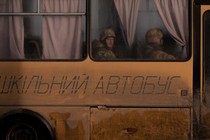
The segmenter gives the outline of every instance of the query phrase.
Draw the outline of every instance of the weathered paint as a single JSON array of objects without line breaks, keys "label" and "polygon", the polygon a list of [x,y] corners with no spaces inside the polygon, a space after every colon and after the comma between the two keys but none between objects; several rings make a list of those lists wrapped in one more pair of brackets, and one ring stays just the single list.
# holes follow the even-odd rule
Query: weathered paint
[{"label": "weathered paint", "polygon": [[108,105],[139,106],[192,106],[192,60],[185,62],[164,62],[160,63],[136,62],[94,62],[89,59],[81,62],[51,62],[46,64],[45,62],[26,62],[14,63],[16,62],[1,63],[0,76],[0,104],[3,105],[71,105]]},{"label": "weathered paint", "polygon": [[[0,62],[0,106],[0,115],[13,109],[20,108],[26,108],[39,113],[51,124],[56,136],[56,140],[135,140],[186,140],[191,138],[191,110],[193,106],[193,57],[184,62],[134,62],[129,61],[113,62],[94,62],[88,57],[84,61],[68,62],[61,61],[45,62],[41,61],[37,62],[15,62],[11,61],[5,62]],[[90,107],[99,105],[118,106],[122,108],[98,109]]]},{"label": "weathered paint", "polygon": [[95,108],[91,110],[91,140],[97,140],[101,139],[106,140],[160,140],[191,140],[191,130],[190,113],[190,109],[184,108],[186,109],[141,109],[115,108],[102,110]]}]

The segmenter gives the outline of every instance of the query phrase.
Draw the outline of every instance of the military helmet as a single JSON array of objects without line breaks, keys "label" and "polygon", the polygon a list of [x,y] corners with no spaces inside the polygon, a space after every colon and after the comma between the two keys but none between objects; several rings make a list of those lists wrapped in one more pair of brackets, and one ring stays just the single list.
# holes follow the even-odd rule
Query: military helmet
[{"label": "military helmet", "polygon": [[107,38],[110,37],[114,37],[115,39],[116,36],[113,30],[114,29],[109,28],[107,29],[106,29],[102,32],[100,36],[100,40],[103,41]]},{"label": "military helmet", "polygon": [[157,28],[153,28],[149,30],[148,30],[146,34],[146,40],[148,44],[151,44],[159,42],[163,37],[163,33],[161,29]]}]

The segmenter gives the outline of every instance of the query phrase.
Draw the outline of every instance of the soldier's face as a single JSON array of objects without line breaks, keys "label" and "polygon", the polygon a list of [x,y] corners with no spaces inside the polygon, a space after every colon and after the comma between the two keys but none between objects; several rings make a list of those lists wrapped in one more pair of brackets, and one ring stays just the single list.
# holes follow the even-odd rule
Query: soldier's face
[{"label": "soldier's face", "polygon": [[105,39],[107,47],[111,49],[112,47],[113,49],[114,42],[114,38],[112,37],[108,37],[107,39],[106,37],[106,41]]}]

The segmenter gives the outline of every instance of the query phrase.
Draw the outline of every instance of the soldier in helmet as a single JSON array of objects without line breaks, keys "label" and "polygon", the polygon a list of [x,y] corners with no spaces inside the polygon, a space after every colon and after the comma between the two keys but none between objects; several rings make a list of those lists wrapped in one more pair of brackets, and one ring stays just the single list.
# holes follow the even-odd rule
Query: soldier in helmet
[{"label": "soldier in helmet", "polygon": [[114,31],[112,30],[114,29],[108,28],[104,30],[100,35],[100,41],[94,41],[93,46],[93,58],[99,60],[111,60],[116,59],[116,57],[112,50],[114,46],[116,36]]},{"label": "soldier in helmet", "polygon": [[163,51],[163,33],[161,29],[157,28],[153,28],[153,29],[148,30],[146,34],[146,40],[148,47],[147,45],[147,50],[145,52],[145,56],[147,59],[164,60],[172,60],[176,59],[175,56],[169,54]]}]

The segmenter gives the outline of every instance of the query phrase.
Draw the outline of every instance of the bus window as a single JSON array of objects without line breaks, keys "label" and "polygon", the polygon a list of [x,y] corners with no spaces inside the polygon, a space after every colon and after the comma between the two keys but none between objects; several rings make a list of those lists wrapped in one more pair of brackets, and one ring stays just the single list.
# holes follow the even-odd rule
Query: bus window
[{"label": "bus window", "polygon": [[148,60],[157,61],[155,60],[164,61],[181,61],[186,60],[190,57],[189,31],[190,27],[189,22],[190,17],[189,12],[190,3],[189,0],[138,0],[91,0],[91,47],[90,52],[92,59],[97,61],[100,60]]},{"label": "bus window", "polygon": [[85,48],[86,40],[85,33],[86,28],[85,24],[86,6],[86,0],[61,0],[63,1],[52,0],[1,0],[0,9],[0,32],[2,36],[0,38],[0,60],[42,60],[79,60],[84,59],[86,55]]},{"label": "bus window", "polygon": [[22,12],[23,11],[25,13],[33,13],[38,12],[38,5],[37,0],[22,0],[22,11],[19,11]]},{"label": "bus window", "polygon": [[204,98],[205,96],[204,100],[206,104],[206,105],[210,106],[210,86],[209,88],[210,80],[210,53],[209,55],[210,49],[210,39],[209,41],[210,35],[210,11],[206,11],[208,12],[205,12],[204,17],[204,41],[203,39],[204,45],[204,50],[203,48],[204,56],[204,60],[203,64],[204,70]]}]

